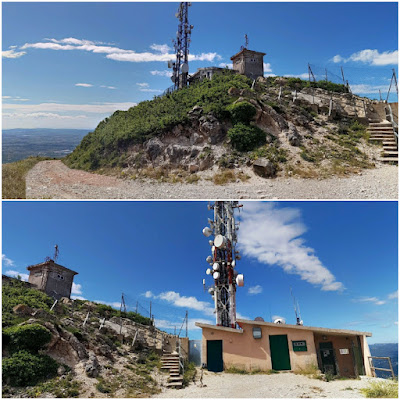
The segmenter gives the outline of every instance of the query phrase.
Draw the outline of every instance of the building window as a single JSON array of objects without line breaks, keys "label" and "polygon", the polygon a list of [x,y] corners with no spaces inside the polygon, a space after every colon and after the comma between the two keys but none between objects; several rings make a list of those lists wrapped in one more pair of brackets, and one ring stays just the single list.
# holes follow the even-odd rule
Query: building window
[{"label": "building window", "polygon": [[58,279],[63,280],[64,280],[64,277],[62,275],[58,274],[57,277]]}]

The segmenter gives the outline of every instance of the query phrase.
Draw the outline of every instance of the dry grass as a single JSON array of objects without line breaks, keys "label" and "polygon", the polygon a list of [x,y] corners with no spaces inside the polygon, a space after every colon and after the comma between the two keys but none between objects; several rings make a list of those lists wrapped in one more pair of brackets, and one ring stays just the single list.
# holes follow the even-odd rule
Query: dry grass
[{"label": "dry grass", "polygon": [[35,166],[38,162],[50,159],[45,157],[29,157],[23,160],[7,164],[3,164],[2,169],[2,199],[26,199],[26,183],[25,179],[27,174],[29,170]]},{"label": "dry grass", "polygon": [[132,180],[141,179],[141,180],[148,179],[162,183],[182,183],[195,184],[201,179],[200,176],[195,173],[191,173],[188,171],[181,169],[171,170],[167,168],[157,167],[148,167],[140,169],[134,171],[136,172],[118,171],[114,171],[114,175]]},{"label": "dry grass", "polygon": [[365,397],[370,398],[398,398],[398,382],[393,380],[387,380],[389,381],[375,382],[371,382],[368,387],[361,390]]},{"label": "dry grass", "polygon": [[317,379],[322,379],[322,375],[321,372],[316,365],[312,364],[311,364],[297,370],[293,372],[298,375],[302,375],[306,376],[310,378]]},{"label": "dry grass", "polygon": [[236,182],[238,179],[244,182],[251,178],[250,177],[242,172],[236,173],[232,170],[228,169],[226,169],[215,174],[212,179],[214,184],[219,185],[224,185],[228,183]]}]

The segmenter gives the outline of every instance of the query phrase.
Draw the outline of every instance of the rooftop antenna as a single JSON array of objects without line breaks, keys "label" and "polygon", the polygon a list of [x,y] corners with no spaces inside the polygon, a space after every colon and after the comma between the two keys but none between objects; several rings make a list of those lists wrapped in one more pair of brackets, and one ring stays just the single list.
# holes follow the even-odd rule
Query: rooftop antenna
[{"label": "rooftop antenna", "polygon": [[[209,204],[207,209],[215,211],[213,220],[209,219],[209,225],[203,229],[203,234],[207,237],[214,236],[214,240],[208,240],[211,247],[211,254],[206,258],[206,262],[212,267],[206,270],[206,275],[212,275],[214,281],[214,285],[208,287],[208,292],[212,297],[215,303],[216,325],[225,327],[236,328],[236,286],[244,286],[244,277],[235,270],[237,260],[241,258],[240,253],[236,249],[238,225],[234,217],[234,211],[242,206],[236,201],[217,201],[213,204]],[[204,289],[207,289],[204,279],[203,281]]]},{"label": "rooftop antenna", "polygon": [[293,299],[294,309],[296,317],[296,325],[303,325],[303,321],[301,319],[300,310],[299,305],[293,294],[292,289],[290,286],[290,292]]},{"label": "rooftop antenna", "polygon": [[54,249],[54,255],[53,260],[56,262],[58,258],[59,254],[59,248],[57,244],[54,247],[55,251]]},{"label": "rooftop antenna", "polygon": [[189,48],[191,40],[190,38],[193,27],[194,26],[189,24],[188,17],[188,9],[191,4],[190,2],[181,2],[178,11],[175,15],[179,20],[177,35],[175,40],[173,40],[176,57],[175,63],[171,61],[168,62],[168,67],[173,69],[173,73],[171,79],[174,83],[175,89],[179,89],[187,86],[189,67],[188,61],[189,53]]},{"label": "rooftop antenna", "polygon": [[245,45],[243,46],[242,44],[241,49],[241,50],[248,49],[248,42],[249,44],[248,36],[246,33],[244,36],[245,40]]}]

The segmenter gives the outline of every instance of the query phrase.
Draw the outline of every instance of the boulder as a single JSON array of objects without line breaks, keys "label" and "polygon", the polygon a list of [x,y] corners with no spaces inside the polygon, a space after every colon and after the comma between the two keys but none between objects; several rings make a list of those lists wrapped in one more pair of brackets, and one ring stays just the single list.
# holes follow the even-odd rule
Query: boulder
[{"label": "boulder", "polygon": [[158,138],[151,138],[145,145],[145,149],[147,153],[149,158],[153,161],[154,160],[160,155],[162,151],[164,146],[160,139]]},{"label": "boulder", "polygon": [[207,155],[207,156],[200,161],[199,167],[200,171],[202,171],[208,169],[212,167],[214,163],[214,159],[212,155],[210,154]]},{"label": "boulder", "polygon": [[91,354],[88,361],[85,364],[85,371],[88,377],[95,378],[99,375],[100,366],[96,356],[93,354]]},{"label": "boulder", "polygon": [[195,164],[190,164],[189,167],[189,172],[191,173],[195,173],[199,171],[199,166]]},{"label": "boulder", "polygon": [[253,164],[253,169],[256,174],[263,177],[267,178],[271,178],[275,176],[277,171],[276,167],[270,160],[262,158],[255,160]]},{"label": "boulder", "polygon": [[301,136],[297,130],[293,123],[290,122],[288,123],[289,127],[288,131],[286,132],[286,136],[289,142],[292,146],[300,146],[302,141],[302,137]]},{"label": "boulder", "polygon": [[28,316],[33,314],[34,310],[30,307],[24,304],[18,304],[17,306],[13,307],[13,313],[14,313],[21,316]]}]

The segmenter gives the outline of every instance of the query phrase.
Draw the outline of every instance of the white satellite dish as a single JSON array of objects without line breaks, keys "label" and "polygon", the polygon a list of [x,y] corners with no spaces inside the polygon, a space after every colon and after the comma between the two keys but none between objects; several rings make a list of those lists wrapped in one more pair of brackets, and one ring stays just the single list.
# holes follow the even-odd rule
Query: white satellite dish
[{"label": "white satellite dish", "polygon": [[286,323],[285,319],[281,318],[276,318],[273,322],[273,323],[278,324],[284,324]]},{"label": "white satellite dish", "polygon": [[221,236],[220,234],[215,237],[214,242],[215,247],[220,248],[224,248],[226,244],[226,239],[222,234]]},{"label": "white satellite dish", "polygon": [[188,74],[189,68],[189,67],[187,63],[185,63],[181,65],[181,69],[182,73],[186,74],[187,72]]},{"label": "white satellite dish", "polygon": [[217,263],[214,263],[213,265],[213,269],[214,271],[218,271],[220,267],[221,266]]},{"label": "white satellite dish", "polygon": [[202,232],[204,236],[208,237],[212,234],[212,230],[209,227],[205,227]]},{"label": "white satellite dish", "polygon": [[172,82],[175,82],[175,77],[174,76],[170,76],[172,77],[170,78]]},{"label": "white satellite dish", "polygon": [[220,273],[218,272],[214,272],[213,277],[215,279],[219,279],[220,275]]},{"label": "white satellite dish", "polygon": [[211,275],[212,270],[209,268],[206,270],[206,274],[208,275]]},{"label": "white satellite dish", "polygon": [[172,68],[173,66],[173,62],[174,61],[170,60],[168,62],[168,68]]},{"label": "white satellite dish", "polygon": [[236,282],[239,287],[243,287],[244,285],[244,275],[242,274],[238,274],[236,278]]},{"label": "white satellite dish", "polygon": [[207,264],[208,263],[211,263],[213,260],[212,256],[209,255],[206,259]]}]

